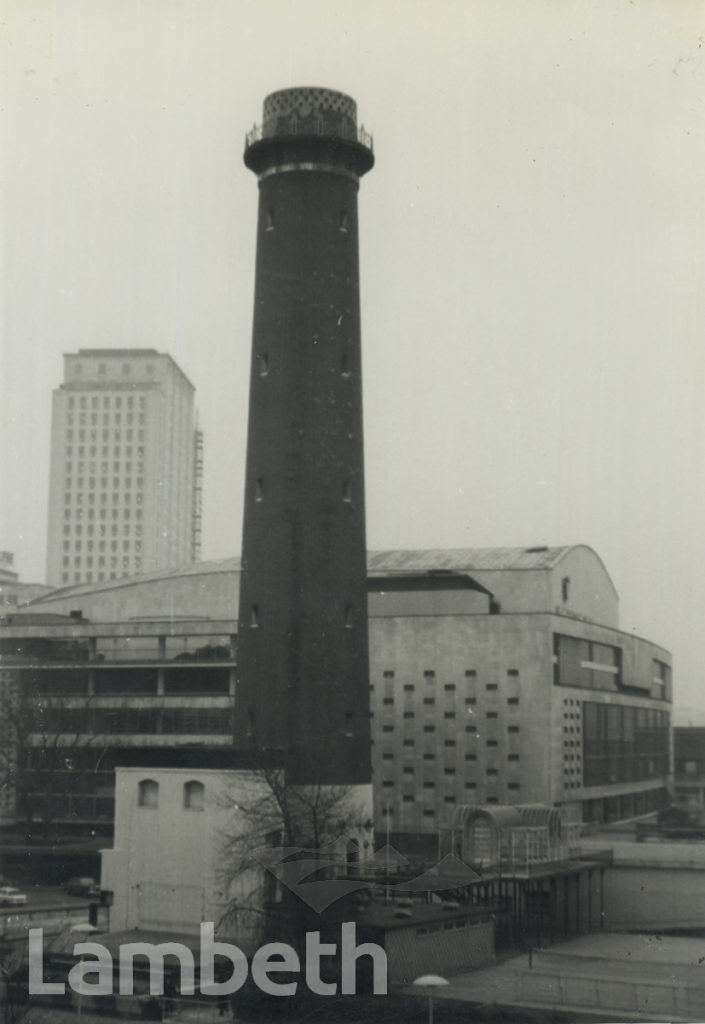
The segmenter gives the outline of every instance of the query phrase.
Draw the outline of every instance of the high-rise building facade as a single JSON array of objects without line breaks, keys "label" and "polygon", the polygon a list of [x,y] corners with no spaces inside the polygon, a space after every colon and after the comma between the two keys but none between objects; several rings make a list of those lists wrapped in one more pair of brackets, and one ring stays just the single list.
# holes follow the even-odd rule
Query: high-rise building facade
[{"label": "high-rise building facade", "polygon": [[176,567],[193,561],[199,554],[202,437],[195,424],[193,385],[170,356],[151,349],[84,349],[64,356],[64,380],[53,395],[47,562],[47,581],[54,586],[115,580],[125,576]]}]

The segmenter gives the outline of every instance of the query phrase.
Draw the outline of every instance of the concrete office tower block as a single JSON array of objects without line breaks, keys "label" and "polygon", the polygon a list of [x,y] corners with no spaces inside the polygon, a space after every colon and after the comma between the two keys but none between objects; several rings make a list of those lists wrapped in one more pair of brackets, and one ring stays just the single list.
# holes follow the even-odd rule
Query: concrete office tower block
[{"label": "concrete office tower block", "polygon": [[243,160],[258,175],[259,195],[255,296],[239,619],[236,745],[255,751],[270,762],[283,761],[292,783],[365,784],[370,782],[369,700],[359,295],[357,194],[360,178],[374,163],[370,137],[357,127],[355,102],[346,95],[325,89],[300,88],[277,91],[265,99],[263,125],[249,133]]}]

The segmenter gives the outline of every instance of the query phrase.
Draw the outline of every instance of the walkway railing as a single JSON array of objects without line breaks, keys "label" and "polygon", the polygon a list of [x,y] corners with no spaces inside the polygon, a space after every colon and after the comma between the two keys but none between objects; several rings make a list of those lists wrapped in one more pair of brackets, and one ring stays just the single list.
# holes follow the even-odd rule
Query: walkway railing
[{"label": "walkway railing", "polygon": [[518,977],[518,996],[530,1003],[571,1008],[588,1008],[602,1012],[626,1012],[631,1016],[642,1016],[646,1019],[670,1020],[685,1019],[701,1020],[705,1006],[705,981],[702,969],[694,965],[632,963],[626,967],[618,962],[606,963],[604,958],[575,955],[548,950],[532,949],[529,955],[529,968],[520,970]]}]

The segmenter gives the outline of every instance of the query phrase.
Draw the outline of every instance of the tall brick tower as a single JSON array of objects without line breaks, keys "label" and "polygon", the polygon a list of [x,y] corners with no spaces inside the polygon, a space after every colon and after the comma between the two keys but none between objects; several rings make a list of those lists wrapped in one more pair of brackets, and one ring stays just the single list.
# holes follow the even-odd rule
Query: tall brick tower
[{"label": "tall brick tower", "polygon": [[296,88],[276,92],[265,98],[263,124],[248,135],[244,161],[258,175],[259,193],[255,295],[239,619],[236,746],[285,765],[290,782],[301,784],[366,785],[370,783],[369,701],[357,209],[358,179],[374,165],[371,140],[357,125],[355,102],[348,96],[328,89]]}]

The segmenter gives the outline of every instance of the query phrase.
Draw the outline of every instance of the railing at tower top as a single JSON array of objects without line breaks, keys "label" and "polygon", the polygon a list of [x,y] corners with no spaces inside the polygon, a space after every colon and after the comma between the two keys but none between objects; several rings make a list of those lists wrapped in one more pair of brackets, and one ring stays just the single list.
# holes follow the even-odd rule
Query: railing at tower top
[{"label": "railing at tower top", "polygon": [[295,136],[314,135],[356,142],[368,149],[373,151],[373,136],[362,126],[358,127],[341,119],[336,122],[335,126],[328,124],[320,117],[301,119],[294,117],[279,119],[274,129],[262,124],[255,124],[245,137],[245,147],[247,148],[264,139],[276,136]]}]

